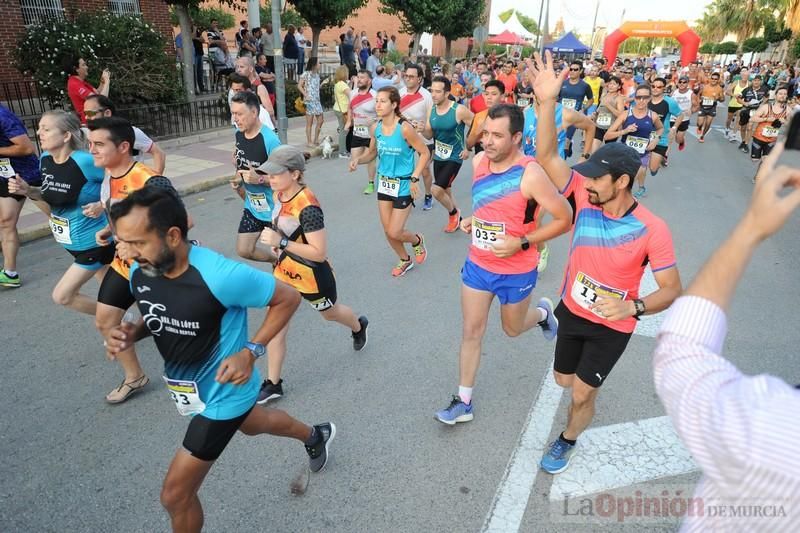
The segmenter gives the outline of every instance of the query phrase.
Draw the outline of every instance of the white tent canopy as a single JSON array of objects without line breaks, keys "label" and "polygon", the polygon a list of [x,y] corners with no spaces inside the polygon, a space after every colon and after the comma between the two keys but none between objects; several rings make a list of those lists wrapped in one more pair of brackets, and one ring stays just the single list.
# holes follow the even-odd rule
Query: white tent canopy
[{"label": "white tent canopy", "polygon": [[506,30],[510,31],[527,40],[531,40],[535,37],[532,33],[525,29],[519,20],[516,11],[514,11],[508,21],[503,23],[498,16],[491,19],[489,31],[490,35],[496,35],[501,33]]}]

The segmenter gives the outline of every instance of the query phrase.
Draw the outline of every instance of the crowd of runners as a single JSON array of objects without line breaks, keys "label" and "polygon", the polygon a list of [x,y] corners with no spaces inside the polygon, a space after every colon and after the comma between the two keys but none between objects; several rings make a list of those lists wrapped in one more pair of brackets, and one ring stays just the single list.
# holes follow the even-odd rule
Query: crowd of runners
[{"label": "crowd of runners", "polygon": [[[593,420],[597,395],[626,347],[640,316],[664,311],[680,294],[681,284],[669,227],[639,201],[647,194],[645,180],[667,166],[673,148],[683,152],[694,119],[698,142],[703,143],[720,103],[728,102],[725,134],[756,161],[769,152],[789,115],[787,87],[768,88],[762,77],[739,65],[736,70],[668,65],[664,76],[650,66],[645,82],[627,61],[606,69],[602,61],[557,62],[548,57],[523,60],[460,62],[437,69],[426,90],[424,67],[407,64],[401,89],[387,84],[373,91],[370,71],[359,71],[348,89],[349,172],[366,165],[367,194],[376,194],[380,224],[398,262],[385,275],[399,277],[428,261],[428,247],[450,236],[425,236],[408,228],[417,199],[423,212],[442,206],[442,234],[467,233],[471,239],[461,273],[462,330],[457,384],[449,401],[432,415],[446,425],[471,421],[476,413],[473,395],[491,303],[498,298],[503,332],[513,338],[535,328],[555,347],[554,378],[572,394],[568,419],[539,462],[542,469],[554,475],[567,469],[581,434]],[[31,199],[49,216],[53,238],[75,259],[52,290],[54,302],[94,317],[107,357],[120,363],[123,380],[104,397],[110,404],[123,403],[149,384],[135,351],[136,343],[151,335],[164,360],[164,381],[179,414],[191,416],[183,443],[167,471],[161,498],[176,531],[200,531],[204,519],[198,492],[206,474],[236,432],[292,437],[304,444],[313,473],[324,469],[336,428],[332,422],[306,425],[280,410],[261,407],[283,396],[282,366],[286,356],[288,324],[303,299],[325,319],[346,326],[356,352],[367,347],[369,320],[340,301],[328,247],[324,210],[305,176],[307,154],[278,140],[249,64],[243,64],[230,95],[235,168],[230,184],[242,200],[235,250],[241,258],[271,265],[272,274],[226,257],[189,238],[193,220],[164,171],[166,155],[140,130],[114,114],[114,104],[102,93],[86,97],[79,113],[58,110],[45,113],[38,124],[39,158],[20,120],[0,107],[0,213],[3,222],[1,286],[18,289],[16,224],[23,201]],[[548,241],[572,232],[560,303],[533,295],[538,275],[547,267]],[[471,175],[471,206],[458,205],[452,191],[459,174]],[[247,332],[247,308],[269,308],[257,332]],[[652,271],[658,288],[650,294],[638,293],[646,267]],[[101,283],[96,297],[82,289],[93,276]],[[261,357],[266,359],[264,380],[256,366]],[[131,318],[130,307],[137,306],[141,318]],[[140,160],[150,152],[153,163]]]}]

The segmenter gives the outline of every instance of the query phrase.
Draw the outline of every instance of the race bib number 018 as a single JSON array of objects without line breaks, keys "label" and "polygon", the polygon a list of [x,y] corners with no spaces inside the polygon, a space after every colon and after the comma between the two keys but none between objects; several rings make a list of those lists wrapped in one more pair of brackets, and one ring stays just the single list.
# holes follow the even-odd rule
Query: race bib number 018
[{"label": "race bib number 018", "polygon": [[379,180],[378,193],[390,196],[396,198],[399,196],[400,182],[399,178],[391,178],[383,176],[379,176]]},{"label": "race bib number 018", "polygon": [[0,177],[6,178],[10,178],[15,176],[15,172],[10,162],[10,158],[0,158]]},{"label": "race bib number 018", "polygon": [[589,307],[596,302],[600,298],[611,298],[624,300],[627,295],[627,291],[604,285],[588,276],[582,272],[578,272],[571,289],[571,295],[573,300],[584,309],[589,310],[601,316]]},{"label": "race bib number 018", "polygon": [[260,212],[266,212],[270,211],[270,207],[267,200],[265,193],[253,193],[248,191],[246,194],[251,205],[255,211]]},{"label": "race bib number 018", "polygon": [[625,144],[630,147],[634,148],[639,154],[644,154],[649,143],[649,139],[645,138],[628,135]]},{"label": "race bib number 018", "polygon": [[51,215],[49,222],[51,231],[56,241],[61,244],[68,245],[72,244],[69,219],[55,215]]},{"label": "race bib number 018", "polygon": [[199,414],[203,412],[206,406],[204,402],[200,399],[197,383],[192,381],[173,380],[163,376],[163,378],[179,413],[184,416]]},{"label": "race bib number 018", "polygon": [[353,134],[358,137],[363,138],[369,138],[370,134],[369,133],[369,129],[367,125],[355,125],[354,127]]},{"label": "race bib number 018", "polygon": [[500,222],[487,222],[473,216],[472,227],[472,244],[477,248],[489,251],[496,242],[498,235],[505,235],[505,224]]}]

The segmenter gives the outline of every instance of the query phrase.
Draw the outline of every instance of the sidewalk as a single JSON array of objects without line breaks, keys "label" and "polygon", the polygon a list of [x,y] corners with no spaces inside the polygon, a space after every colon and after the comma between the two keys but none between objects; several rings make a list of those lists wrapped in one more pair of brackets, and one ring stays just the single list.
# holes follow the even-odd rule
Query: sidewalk
[{"label": "sidewalk", "polygon": [[[166,140],[158,143],[167,155],[165,174],[173,183],[182,196],[210,189],[228,182],[233,175],[232,157],[234,145],[234,135],[233,128],[224,128],[187,137]],[[47,218],[32,201],[27,201],[23,207],[17,227],[22,243],[51,235]],[[287,142],[311,153],[313,157],[321,156],[321,148],[307,148],[305,134],[305,117],[295,117],[289,119]],[[337,119],[332,111],[327,111],[320,138],[330,134],[336,147],[338,146]],[[144,159],[146,165],[149,159]]]}]

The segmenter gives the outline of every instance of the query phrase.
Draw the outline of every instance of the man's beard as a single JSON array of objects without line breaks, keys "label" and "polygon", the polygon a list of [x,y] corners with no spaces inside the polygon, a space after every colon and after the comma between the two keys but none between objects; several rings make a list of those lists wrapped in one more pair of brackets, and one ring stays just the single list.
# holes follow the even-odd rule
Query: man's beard
[{"label": "man's beard", "polygon": [[140,263],[139,267],[146,276],[151,277],[160,277],[171,270],[175,266],[176,260],[175,253],[164,244],[157,258],[153,262]]},{"label": "man's beard", "polygon": [[602,206],[611,201],[612,201],[618,197],[619,193],[620,192],[615,188],[612,194],[607,200],[601,201],[599,199],[599,194],[590,192],[589,195],[588,200],[591,205],[598,206]]}]

